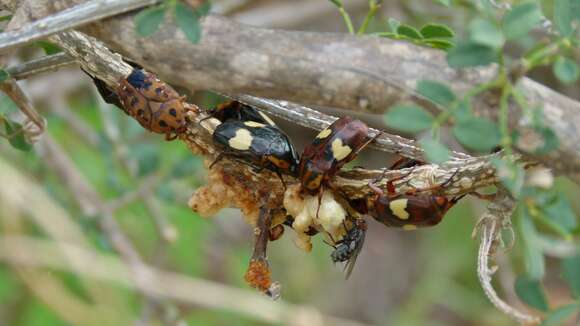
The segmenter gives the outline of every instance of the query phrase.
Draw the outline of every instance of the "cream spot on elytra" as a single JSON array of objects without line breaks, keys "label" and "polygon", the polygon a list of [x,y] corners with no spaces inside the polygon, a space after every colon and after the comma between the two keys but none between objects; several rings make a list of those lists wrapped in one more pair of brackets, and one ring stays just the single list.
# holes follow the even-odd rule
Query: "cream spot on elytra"
[{"label": "cream spot on elytra", "polygon": [[247,150],[250,148],[252,141],[252,137],[250,132],[246,129],[238,129],[236,132],[235,136],[229,140],[229,146],[234,149],[239,150]]},{"label": "cream spot on elytra", "polygon": [[404,198],[402,199],[398,199],[394,200],[389,203],[389,207],[392,213],[398,218],[402,220],[405,220],[409,218],[409,213],[406,211],[408,199]]}]

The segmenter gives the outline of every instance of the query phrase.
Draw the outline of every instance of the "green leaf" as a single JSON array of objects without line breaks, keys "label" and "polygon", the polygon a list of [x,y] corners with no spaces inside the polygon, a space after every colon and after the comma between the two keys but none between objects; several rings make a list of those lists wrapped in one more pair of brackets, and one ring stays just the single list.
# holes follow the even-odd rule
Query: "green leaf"
[{"label": "green leaf", "polygon": [[451,41],[443,39],[426,39],[422,41],[422,44],[425,44],[433,48],[441,49],[443,50],[447,50],[451,49],[455,45]]},{"label": "green leaf", "polygon": [[441,24],[430,23],[425,25],[420,29],[420,34],[425,38],[450,38],[454,37],[454,32],[448,26]]},{"label": "green leaf", "polygon": [[556,150],[559,146],[559,140],[557,136],[551,128],[547,127],[536,127],[536,131],[541,134],[544,141],[542,146],[536,149],[534,152],[536,154],[544,155],[549,153],[554,150]]},{"label": "green leaf", "polygon": [[580,311],[580,303],[573,303],[558,308],[550,312],[543,321],[540,326],[564,325],[564,322],[568,320],[574,313]]},{"label": "green leaf", "polygon": [[503,34],[499,28],[493,23],[487,20],[481,19],[476,19],[470,23],[469,28],[469,39],[473,42],[485,46],[498,49],[502,47],[505,41]]},{"label": "green leaf", "polygon": [[524,2],[513,7],[503,18],[503,28],[506,38],[510,40],[516,39],[524,36],[535,26],[542,21],[542,13],[537,3],[533,2]]},{"label": "green leaf", "polygon": [[51,55],[62,52],[62,49],[57,45],[51,42],[43,40],[40,40],[35,42],[35,44],[43,49],[46,55]]},{"label": "green leaf", "polygon": [[523,302],[532,307],[545,312],[549,310],[548,306],[543,289],[539,281],[533,280],[528,278],[524,276],[520,276],[516,279],[515,286],[515,290],[518,296]]},{"label": "green leaf", "polygon": [[578,79],[580,74],[578,65],[573,61],[565,57],[561,56],[556,59],[553,65],[553,71],[556,77],[562,82],[568,84],[573,83]]},{"label": "green leaf", "polygon": [[7,80],[10,76],[10,75],[6,70],[2,69],[0,69],[0,82],[3,82]]},{"label": "green leaf", "polygon": [[330,2],[334,4],[336,7],[341,8],[342,8],[343,4],[342,6],[342,1],[336,0],[330,0]]},{"label": "green leaf", "polygon": [[195,9],[195,13],[198,17],[202,17],[208,15],[211,9],[211,1],[207,0],[205,1],[197,7]]},{"label": "green leaf", "polygon": [[457,123],[453,128],[453,134],[461,144],[471,149],[481,152],[488,152],[493,148],[498,145],[501,137],[498,126],[490,120],[484,118],[472,117],[471,118],[463,119],[457,122]]},{"label": "green leaf", "polygon": [[175,8],[175,14],[176,22],[187,37],[194,44],[199,42],[201,38],[201,26],[199,22],[199,16],[188,6],[184,4],[178,3]]},{"label": "green leaf", "polygon": [[523,242],[523,249],[526,272],[526,276],[530,279],[535,280],[541,280],[545,274],[545,262],[542,249],[538,241],[538,234],[529,212],[527,208],[521,208],[521,213],[519,222],[520,231]]},{"label": "green leaf", "polygon": [[392,32],[396,33],[399,26],[401,26],[401,22],[393,18],[389,18],[388,20],[388,24]]},{"label": "green leaf", "polygon": [[411,133],[416,133],[423,130],[429,129],[434,119],[432,115],[424,110],[423,108],[415,105],[398,105],[393,107],[386,113],[384,117],[386,125],[392,128]]},{"label": "green leaf", "polygon": [[569,202],[565,197],[560,195],[556,197],[556,201],[547,205],[541,207],[546,216],[553,222],[558,225],[570,234],[574,231],[578,224],[577,222],[577,218]]},{"label": "green leaf", "polygon": [[435,0],[433,1],[444,6],[449,7],[451,4],[451,0]]},{"label": "green leaf", "polygon": [[566,281],[570,287],[572,295],[575,299],[580,299],[580,255],[574,257],[568,258],[562,260],[562,268],[563,276]]},{"label": "green leaf", "polygon": [[511,162],[497,158],[490,160],[495,167],[502,183],[511,193],[515,198],[519,197],[523,186],[525,173],[522,167]]},{"label": "green leaf", "polygon": [[135,20],[136,31],[138,35],[142,37],[146,37],[151,35],[157,30],[164,19],[165,13],[165,6],[157,6],[155,7],[151,7],[143,10],[136,15]]},{"label": "green leaf", "polygon": [[457,68],[461,68],[487,65],[496,61],[497,59],[497,50],[493,48],[472,42],[464,42],[459,43],[447,53],[447,58],[448,64],[452,67]]},{"label": "green leaf", "polygon": [[437,164],[442,163],[448,160],[450,155],[450,151],[446,146],[435,140],[431,138],[420,139],[419,143],[421,147],[425,151],[425,155],[428,161]]},{"label": "green leaf", "polygon": [[573,31],[572,23],[573,17],[573,11],[571,0],[555,0],[554,7],[553,20],[556,27],[562,36],[570,36]]},{"label": "green leaf", "polygon": [[446,85],[442,83],[436,81],[428,80],[420,80],[417,85],[417,92],[432,102],[440,105],[444,107],[447,107],[453,103],[456,99],[455,95],[451,89]]},{"label": "green leaf", "polygon": [[461,100],[456,108],[452,113],[453,117],[458,121],[463,121],[469,119],[473,117],[471,110],[471,104],[470,99],[464,99],[466,100]]},{"label": "green leaf", "polygon": [[24,135],[23,129],[21,124],[16,122],[11,121],[8,119],[4,118],[5,132],[8,138],[9,143],[15,148],[22,151],[30,151],[32,148],[32,144],[28,143]]},{"label": "green leaf", "polygon": [[412,39],[418,40],[422,39],[422,37],[419,31],[413,27],[405,24],[401,24],[397,29],[397,33],[408,37]]}]

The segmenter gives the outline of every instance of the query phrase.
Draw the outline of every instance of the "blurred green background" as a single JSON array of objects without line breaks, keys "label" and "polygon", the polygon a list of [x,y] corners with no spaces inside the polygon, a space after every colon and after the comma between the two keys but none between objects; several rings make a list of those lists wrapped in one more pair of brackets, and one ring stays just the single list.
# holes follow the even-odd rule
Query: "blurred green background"
[{"label": "blurred green background", "polygon": [[[53,268],[23,268],[9,260],[0,262],[0,325],[72,325],[76,319],[74,306],[87,307],[95,314],[87,316],[86,324],[199,325],[270,325],[261,312],[283,303],[261,304],[258,293],[248,287],[243,279],[252,250],[252,231],[235,210],[229,208],[210,218],[202,218],[188,208],[187,199],[203,183],[206,173],[200,157],[193,156],[180,141],[166,142],[160,136],[147,132],[117,108],[103,103],[88,77],[75,67],[71,67],[20,82],[49,124],[47,132],[31,152],[21,152],[11,147],[6,141],[0,142],[0,163],[31,182],[18,186],[27,188],[18,193],[22,203],[38,201],[45,196],[52,204],[62,208],[68,221],[89,241],[91,250],[119,257],[103,220],[112,217],[146,264],[192,278],[206,280],[244,291],[247,312],[229,308],[228,299],[200,289],[212,304],[185,304],[164,298],[152,300],[136,289]],[[485,206],[480,200],[462,200],[437,227],[411,232],[389,229],[371,220],[364,248],[350,279],[345,280],[341,265],[333,266],[329,256],[333,249],[315,237],[312,253],[303,252],[293,244],[293,231],[288,229],[282,239],[269,245],[269,256],[274,278],[283,285],[282,300],[336,318],[332,324],[348,324],[350,320],[365,324],[392,325],[511,325],[515,324],[494,308],[483,292],[476,276],[477,240],[472,239],[471,232]],[[234,19],[252,24],[291,29],[344,32],[345,27],[334,7],[325,0],[311,1],[245,1],[229,13]],[[456,1],[457,7],[451,10],[430,1],[385,1],[382,12],[370,27],[381,31],[390,16],[417,26],[429,21],[444,22],[460,31],[473,14],[471,1]],[[71,241],[58,237],[37,219],[49,224],[54,216],[41,211],[31,213],[22,208],[10,207],[10,193],[16,186],[5,170],[0,175],[0,216],[2,237],[18,235],[55,241]],[[515,249],[499,256],[500,267],[494,284],[505,300],[523,309],[513,289],[514,279],[523,269],[521,245],[516,241]],[[559,261],[548,259],[545,284],[551,307],[570,301],[570,293],[560,276]],[[535,71],[541,82],[578,99],[578,85],[561,86],[545,71]],[[578,186],[558,178],[555,187],[567,196],[578,213]],[[313,132],[300,129],[287,123],[280,124],[296,142],[299,151]],[[393,158],[383,153],[367,152],[355,164],[380,166]],[[281,21],[274,18],[288,8],[301,5],[320,8],[316,15],[289,13]],[[358,23],[367,11],[366,1],[351,1],[346,5]],[[191,101],[205,108],[215,105],[221,99],[208,93],[198,93]],[[42,54],[40,48],[34,46],[20,50],[12,65]],[[0,113],[18,120],[17,108],[5,97],[1,98]],[[320,325],[320,320],[306,313],[305,318],[292,321],[297,325]],[[215,1],[213,10],[226,10],[228,1]],[[64,235],[71,225],[52,225]],[[94,193],[81,193],[79,189],[94,189]]]}]

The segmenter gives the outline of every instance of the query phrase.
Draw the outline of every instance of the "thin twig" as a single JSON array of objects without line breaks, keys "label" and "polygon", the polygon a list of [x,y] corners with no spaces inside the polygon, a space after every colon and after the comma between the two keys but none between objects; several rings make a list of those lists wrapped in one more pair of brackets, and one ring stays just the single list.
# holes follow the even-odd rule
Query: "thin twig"
[{"label": "thin twig", "polygon": [[495,201],[489,204],[488,210],[481,219],[476,230],[480,230],[481,234],[481,240],[478,255],[477,271],[480,282],[486,295],[495,307],[516,321],[523,324],[539,324],[541,320],[538,317],[527,314],[516,309],[501,299],[491,284],[492,277],[497,267],[489,269],[489,258],[494,255],[501,240],[501,229],[504,228],[509,221],[515,207],[513,200],[509,198],[505,190],[500,188]]},{"label": "thin twig", "polygon": [[4,51],[8,49],[23,45],[38,39],[44,38],[53,34],[99,20],[146,6],[156,4],[160,0],[93,0],[78,5],[27,24],[19,29],[0,34],[0,51]]},{"label": "thin twig", "polygon": [[[35,109],[33,104],[13,78],[8,79],[0,84],[0,89],[6,93],[18,107],[22,113],[26,116],[26,118],[34,124],[35,128],[22,129],[27,134],[27,139],[32,143],[39,139],[36,137],[40,135],[45,131],[46,122],[42,116]],[[25,121],[24,125],[26,125]]]},{"label": "thin twig", "polygon": [[66,66],[69,66],[76,63],[76,60],[68,54],[62,52],[60,53],[46,56],[23,63],[19,65],[13,66],[6,69],[10,76],[17,80],[26,79],[34,75],[46,72],[54,71]]}]

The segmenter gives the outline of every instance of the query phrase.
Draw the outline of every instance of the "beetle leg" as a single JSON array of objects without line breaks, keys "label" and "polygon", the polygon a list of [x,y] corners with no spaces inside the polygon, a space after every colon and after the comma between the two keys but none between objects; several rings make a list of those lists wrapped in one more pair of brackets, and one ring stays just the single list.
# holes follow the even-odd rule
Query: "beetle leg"
[{"label": "beetle leg", "polygon": [[[399,176],[389,180],[387,183],[387,191],[389,196],[393,196],[396,195],[396,190],[394,184],[394,182],[405,178],[411,174],[414,170],[414,167],[409,173],[402,175]],[[376,193],[380,195],[382,195],[384,192],[373,183],[375,183],[383,179],[385,174],[390,169],[383,169],[383,172],[379,178],[372,180],[373,184],[369,183],[369,187]]]},{"label": "beetle leg", "polygon": [[349,156],[356,157],[360,151],[361,151],[372,142],[382,134],[384,133],[381,131],[379,131],[376,135],[372,137],[360,146],[359,146],[357,150],[350,154]]},{"label": "beetle leg", "polygon": [[321,206],[321,202],[324,190],[323,191],[323,187],[320,187],[318,193],[318,205],[316,214],[316,218],[318,219],[320,207]]},{"label": "beetle leg", "polygon": [[222,153],[219,153],[215,160],[210,164],[208,169],[211,169],[214,165],[220,161],[225,157],[225,153],[221,152]]},{"label": "beetle leg", "polygon": [[279,178],[283,186],[283,187],[285,191],[287,187],[285,182],[281,174],[277,168],[276,167],[275,172]]},{"label": "beetle leg", "polygon": [[423,162],[414,159],[410,159],[405,157],[401,157],[401,158],[394,162],[392,166],[389,169],[391,170],[408,168],[424,164]]},{"label": "beetle leg", "polygon": [[165,135],[165,139],[166,141],[170,141],[174,140],[179,136],[175,133],[176,134],[167,133]]},{"label": "beetle leg", "polygon": [[482,194],[475,191],[473,191],[469,193],[469,194],[473,195],[480,199],[485,200],[491,201],[495,199],[497,195],[496,193],[490,194]]},{"label": "beetle leg", "polygon": [[418,189],[416,188],[406,193],[406,194],[411,195],[415,195],[416,193],[423,192],[427,192],[431,191],[432,192],[440,189],[443,188],[449,184],[452,180],[455,175],[459,172],[459,168],[455,170],[455,171],[446,181],[440,184],[429,187]]}]

